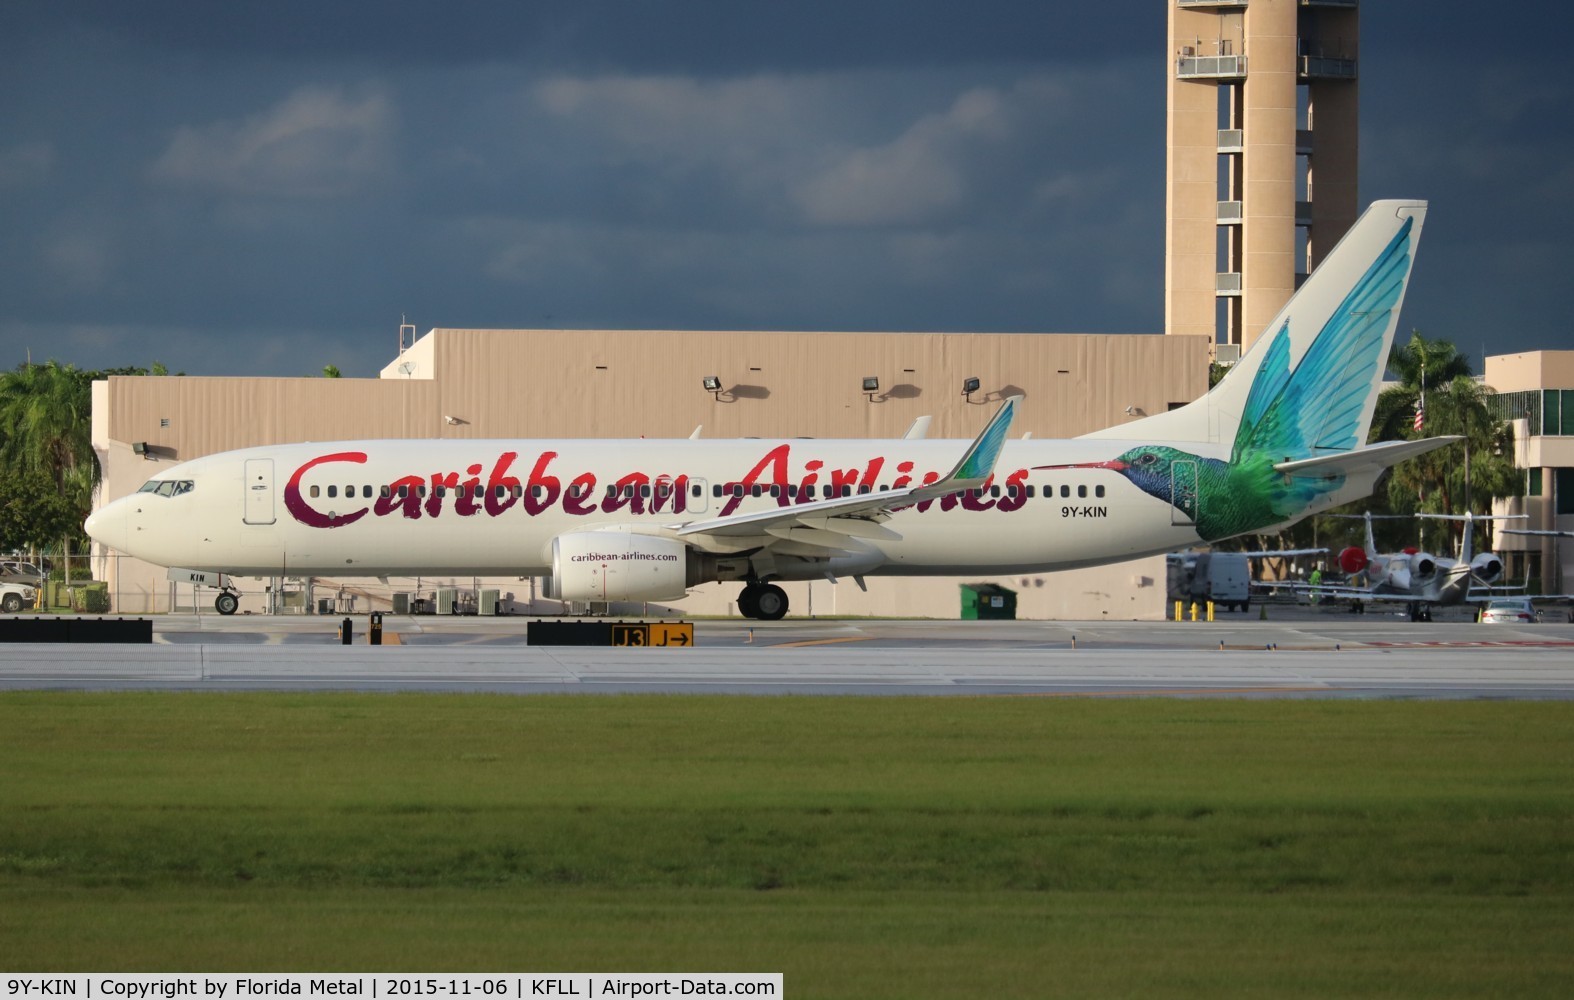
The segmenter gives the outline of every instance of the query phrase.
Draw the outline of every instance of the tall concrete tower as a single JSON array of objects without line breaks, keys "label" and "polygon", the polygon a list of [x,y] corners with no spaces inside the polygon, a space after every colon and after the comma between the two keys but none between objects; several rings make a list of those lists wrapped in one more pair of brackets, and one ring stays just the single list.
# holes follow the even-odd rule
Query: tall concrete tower
[{"label": "tall concrete tower", "polygon": [[1250,344],[1357,217],[1358,91],[1358,0],[1168,0],[1171,56],[1168,81],[1166,270],[1166,333],[1211,335],[1220,360],[1230,360]]}]

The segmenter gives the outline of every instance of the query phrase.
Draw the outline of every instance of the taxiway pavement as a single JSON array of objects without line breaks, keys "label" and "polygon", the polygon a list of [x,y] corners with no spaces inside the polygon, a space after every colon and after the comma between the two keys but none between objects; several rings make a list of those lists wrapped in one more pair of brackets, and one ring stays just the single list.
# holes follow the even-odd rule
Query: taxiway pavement
[{"label": "taxiway pavement", "polygon": [[1208,622],[989,622],[796,619],[772,623],[725,620],[697,622],[693,649],[627,649],[525,646],[526,618],[384,617],[385,646],[365,645],[366,617],[353,618],[357,644],[342,646],[336,617],[155,616],[155,644],[127,646],[0,644],[0,689],[309,690],[400,691],[929,695],[1493,698],[1574,699],[1574,624],[1555,622],[1509,626],[1454,622],[1415,623],[1396,617],[1282,608],[1270,622],[1240,615]]}]

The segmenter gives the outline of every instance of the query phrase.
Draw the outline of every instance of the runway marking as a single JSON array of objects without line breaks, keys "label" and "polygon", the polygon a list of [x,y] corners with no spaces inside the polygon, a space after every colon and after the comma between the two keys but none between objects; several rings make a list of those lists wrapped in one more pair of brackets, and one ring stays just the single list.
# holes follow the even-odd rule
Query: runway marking
[{"label": "runway marking", "polygon": [[844,637],[797,641],[771,644],[766,648],[791,648],[868,641],[873,637],[860,636],[856,637]]},{"label": "runway marking", "polygon": [[1369,646],[1392,648],[1459,647],[1467,648],[1476,647],[1559,647],[1574,646],[1574,641],[1546,640],[1469,640],[1457,641],[1435,640],[1396,641],[1368,640],[1364,643]]},{"label": "runway marking", "polygon": [[[1274,645],[1271,650],[1264,644],[1224,644],[1221,648],[1225,651],[1310,651],[1331,652],[1340,651],[1342,647],[1338,645]],[[1207,650],[1207,646],[1193,648]]]}]

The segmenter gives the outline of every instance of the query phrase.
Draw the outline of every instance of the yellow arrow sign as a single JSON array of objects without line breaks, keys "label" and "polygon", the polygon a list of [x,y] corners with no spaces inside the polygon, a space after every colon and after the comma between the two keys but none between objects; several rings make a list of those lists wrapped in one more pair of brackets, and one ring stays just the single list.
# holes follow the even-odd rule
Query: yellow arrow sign
[{"label": "yellow arrow sign", "polygon": [[611,625],[611,645],[617,647],[687,647],[693,645],[693,623],[620,623]]}]

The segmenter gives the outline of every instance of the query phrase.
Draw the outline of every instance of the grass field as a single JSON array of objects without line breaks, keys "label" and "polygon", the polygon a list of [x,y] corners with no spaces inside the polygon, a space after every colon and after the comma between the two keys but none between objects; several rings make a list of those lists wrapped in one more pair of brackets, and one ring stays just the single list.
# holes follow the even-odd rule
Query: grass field
[{"label": "grass field", "polygon": [[1574,706],[1566,703],[311,695],[25,694],[0,694],[0,967],[11,970],[784,971],[789,997],[1283,996],[1567,996],[1574,970]]}]

